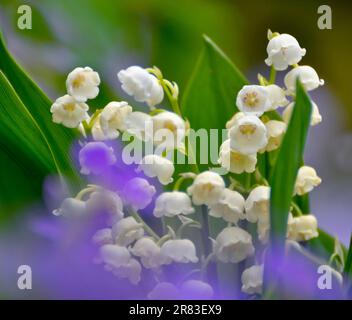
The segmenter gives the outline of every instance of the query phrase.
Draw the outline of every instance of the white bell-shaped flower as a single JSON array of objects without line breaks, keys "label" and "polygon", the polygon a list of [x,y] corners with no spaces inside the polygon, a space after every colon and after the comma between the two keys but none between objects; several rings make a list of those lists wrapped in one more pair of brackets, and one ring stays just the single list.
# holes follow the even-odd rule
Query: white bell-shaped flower
[{"label": "white bell-shaped flower", "polygon": [[210,171],[205,171],[196,176],[195,180],[194,180],[192,185],[187,189],[188,194],[192,195],[192,200],[195,205],[203,205],[201,204],[211,205],[217,203],[221,197],[224,189],[225,185],[223,178],[218,174],[214,172]]},{"label": "white bell-shaped flower", "polygon": [[298,172],[295,185],[295,194],[302,195],[312,191],[312,190],[320,184],[322,180],[321,179],[317,174],[314,168],[313,168],[309,166],[302,166],[298,171]]},{"label": "white bell-shaped flower", "polygon": [[173,284],[169,282],[158,282],[151,292],[148,293],[148,299],[153,300],[177,300],[181,298],[179,289]]},{"label": "white bell-shaped flower", "polygon": [[240,228],[236,227],[227,227],[222,230],[216,238],[214,245],[214,252],[217,258],[221,261],[227,263],[227,262],[236,263],[242,261],[254,253],[254,247],[252,243],[252,238],[250,234],[246,231]]},{"label": "white bell-shaped flower", "polygon": [[289,65],[293,65],[298,63],[306,53],[305,49],[301,48],[297,40],[292,36],[288,34],[281,34],[274,37],[268,42],[267,49],[268,58],[264,61],[268,66],[272,66],[279,71],[286,70]]},{"label": "white bell-shaped flower", "polygon": [[52,119],[54,123],[61,124],[69,128],[77,128],[81,122],[88,119],[89,117],[87,112],[89,108],[88,105],[82,102],[79,102],[69,95],[65,95],[57,99],[50,108],[50,112],[52,113]]},{"label": "white bell-shaped flower", "polygon": [[151,74],[146,70],[138,66],[133,66],[121,71],[117,74],[118,78],[122,85],[122,88],[128,95],[133,96],[136,101],[142,102],[146,102],[150,107],[154,107],[156,104],[160,103],[163,99],[164,93],[162,88],[158,80]]},{"label": "white bell-shaped flower", "polygon": [[304,215],[295,217],[289,216],[288,222],[288,226],[287,235],[288,239],[296,241],[307,241],[313,238],[318,237],[318,225],[316,217],[310,214],[308,215]]},{"label": "white bell-shaped flower", "polygon": [[221,197],[217,203],[210,206],[209,215],[219,218],[223,218],[225,221],[236,224],[240,219],[244,219],[244,208],[245,200],[239,192],[228,189],[224,189]]},{"label": "white bell-shaped flower", "polygon": [[123,196],[123,199],[135,209],[137,210],[146,208],[152,201],[153,197],[156,192],[156,190],[154,186],[150,184],[147,180],[142,178],[137,177],[128,181],[124,187],[122,192]]},{"label": "white bell-shaped flower", "polygon": [[236,123],[241,117],[245,116],[245,113],[241,112],[236,112],[229,121],[226,122],[226,126],[225,124],[226,129],[230,130]]},{"label": "white bell-shaped flower", "polygon": [[214,294],[213,288],[207,283],[203,281],[197,280],[192,280],[194,279],[183,282],[180,288],[180,291],[182,299],[191,300],[197,299],[198,300],[209,300],[213,298]]},{"label": "white bell-shaped flower", "polygon": [[94,141],[102,141],[109,140],[109,139],[104,133],[101,127],[100,120],[100,115],[98,115],[96,119],[96,121],[94,121],[91,131],[92,136]]},{"label": "white bell-shaped flower", "polygon": [[168,217],[172,217],[181,214],[186,215],[194,213],[195,209],[192,207],[192,203],[190,197],[186,193],[177,191],[170,192],[164,192],[156,199],[155,203],[155,207],[153,212],[154,216],[159,218],[164,216]]},{"label": "white bell-shaped flower", "polygon": [[264,186],[258,186],[253,189],[250,193],[246,200],[245,205],[246,219],[250,222],[254,223],[260,221],[263,223],[268,221],[269,217],[269,211],[270,191],[270,187]]},{"label": "white bell-shaped flower", "polygon": [[184,120],[180,116],[175,113],[167,111],[163,111],[151,117],[153,128],[153,143],[157,145],[163,144],[167,149],[175,149],[182,146],[185,137],[186,131],[186,124]]},{"label": "white bell-shaped flower", "polygon": [[286,123],[282,121],[274,120],[269,120],[269,121],[265,123],[265,124],[267,131],[268,144],[259,152],[266,152],[264,151],[270,152],[279,148],[282,140],[286,131],[287,127]]},{"label": "white bell-shaped flower", "polygon": [[278,107],[282,107],[286,106],[289,102],[286,97],[285,91],[277,85],[273,84],[264,87],[268,92],[268,98],[270,102],[269,106],[266,111],[276,110]]},{"label": "white bell-shaped flower", "polygon": [[[322,117],[319,110],[318,106],[312,101],[311,100],[312,106],[312,110],[310,126],[314,126],[318,124],[322,121]],[[294,106],[294,103],[292,102],[286,107],[282,114],[283,120],[288,124],[290,120]]]},{"label": "white bell-shaped flower", "polygon": [[136,285],[140,282],[141,278],[142,267],[140,263],[135,259],[131,258],[128,263],[117,268],[105,268],[109,271],[110,271],[116,276],[120,278],[127,278],[132,284]]},{"label": "white bell-shaped flower", "polygon": [[73,70],[68,76],[66,82],[67,93],[71,96],[78,101],[84,102],[88,99],[93,99],[97,96],[99,92],[100,78],[98,73],[94,71],[89,67],[81,68],[83,67],[78,67]]},{"label": "white bell-shaped flower", "polygon": [[143,237],[136,241],[132,249],[130,250],[133,255],[140,257],[142,265],[146,268],[151,269],[159,268],[163,264],[164,264],[168,261],[166,257],[161,254],[161,250],[159,246],[151,238]]},{"label": "white bell-shaped flower", "polygon": [[122,219],[112,226],[112,236],[115,243],[122,246],[126,246],[137,240],[142,237],[143,237],[144,233],[144,231],[143,226],[139,223],[132,217],[128,217]]},{"label": "white bell-shaped flower", "polygon": [[173,181],[172,177],[175,170],[173,162],[166,158],[157,155],[151,154],[153,155],[148,155],[143,158],[140,163],[137,169],[137,172],[143,171],[144,174],[148,177],[156,177],[162,185],[167,185]]},{"label": "white bell-shaped flower", "polygon": [[230,145],[231,149],[247,155],[256,153],[266,145],[268,140],[267,137],[266,127],[263,123],[258,117],[249,115],[245,115],[237,120],[234,125],[229,131]]},{"label": "white bell-shaped flower", "polygon": [[191,240],[185,239],[175,239],[173,240],[169,240],[164,243],[161,248],[161,253],[167,258],[172,261],[180,263],[187,263],[191,262],[194,263],[198,262],[198,258],[196,255],[196,250],[195,246]]},{"label": "white bell-shaped flower", "polygon": [[113,244],[114,242],[112,236],[112,232],[111,228],[103,228],[105,229],[100,229],[93,235],[92,240],[93,243],[99,246],[102,246],[108,244]]},{"label": "white bell-shaped flower", "polygon": [[121,102],[115,102],[115,101],[107,104],[102,111],[99,118],[101,128],[106,138],[111,139],[116,139],[119,135],[119,131],[123,131],[126,130],[125,120],[128,115],[132,113],[132,107],[128,105],[128,103],[123,101]]},{"label": "white bell-shaped flower", "polygon": [[295,93],[296,87],[296,82],[297,78],[299,79],[306,91],[310,91],[315,89],[324,84],[324,80],[320,79],[317,73],[312,67],[308,66],[298,66],[287,73],[284,79],[285,85],[287,89],[288,93]]},{"label": "white bell-shaped flower", "polygon": [[125,120],[126,131],[130,134],[135,136],[139,139],[143,141],[147,141],[153,138],[153,127],[152,118],[149,114],[141,112],[133,112],[127,116]]},{"label": "white bell-shaped flower", "polygon": [[230,139],[226,139],[220,147],[218,163],[224,168],[228,171],[233,173],[240,174],[246,172],[250,173],[255,171],[257,160],[257,154],[243,154],[234,150],[231,150],[230,143]]},{"label": "white bell-shaped flower", "polygon": [[241,276],[242,286],[241,290],[245,293],[250,294],[261,294],[262,292],[263,280],[263,275],[264,269],[263,265],[254,265],[244,270]]},{"label": "white bell-shaped flower", "polygon": [[81,217],[85,215],[86,215],[87,211],[86,204],[84,201],[78,199],[72,198],[67,198],[63,200],[59,209],[55,209],[52,213],[56,216],[62,216],[70,218]]},{"label": "white bell-shaped flower", "polygon": [[269,99],[269,93],[266,87],[258,85],[245,85],[238,93],[236,100],[236,104],[240,111],[244,112],[244,113],[257,116],[261,116],[270,106],[271,101]]}]

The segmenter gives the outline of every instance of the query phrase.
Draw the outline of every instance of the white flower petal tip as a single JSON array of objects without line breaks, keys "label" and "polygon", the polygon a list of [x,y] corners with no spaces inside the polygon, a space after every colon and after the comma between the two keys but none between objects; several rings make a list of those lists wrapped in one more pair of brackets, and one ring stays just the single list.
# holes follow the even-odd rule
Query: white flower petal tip
[{"label": "white flower petal tip", "polygon": [[146,70],[138,66],[133,66],[121,71],[117,74],[118,78],[122,85],[122,88],[128,95],[133,96],[136,101],[141,102],[146,102],[148,106],[152,108],[163,100],[164,95],[164,91],[157,78]]},{"label": "white flower petal tip", "polygon": [[84,102],[88,99],[93,99],[97,96],[99,92],[100,78],[98,73],[94,71],[89,67],[81,68],[83,67],[79,67],[70,72],[66,81],[66,85],[68,94],[70,95],[78,101]]},{"label": "white flower petal tip", "polygon": [[316,71],[312,67],[308,66],[298,66],[287,73],[284,79],[285,85],[289,94],[294,94],[296,90],[296,80],[299,79],[306,91],[312,91],[320,86],[324,85],[324,80],[320,79]]},{"label": "white flower petal tip", "polygon": [[239,118],[231,128],[229,131],[230,145],[231,149],[240,153],[249,155],[257,153],[261,149],[265,147],[268,141],[267,136],[267,130],[264,124],[258,117],[250,115],[246,115]]},{"label": "white flower petal tip", "polygon": [[136,171],[142,171],[148,177],[156,177],[162,185],[167,185],[173,181],[172,175],[173,176],[175,170],[174,165],[170,160],[160,156],[156,155],[148,155],[143,158],[138,167]]},{"label": "white flower petal tip", "polygon": [[224,189],[222,196],[217,204],[211,205],[210,208],[209,215],[219,218],[223,218],[225,221],[236,224],[240,219],[244,219],[244,208],[245,200],[241,194],[235,191],[228,189]]},{"label": "white flower petal tip", "polygon": [[242,292],[246,293],[247,294],[261,294],[262,292],[263,280],[263,275],[264,269],[263,265],[254,265],[244,270],[241,277],[242,285],[242,289],[241,287]]},{"label": "white flower petal tip", "polygon": [[185,239],[178,239],[174,240],[169,240],[164,243],[161,248],[161,252],[170,262],[185,263],[197,263],[199,259],[196,255],[196,250],[195,246],[191,240]]},{"label": "white flower petal tip", "polygon": [[190,198],[186,193],[177,191],[171,192],[164,192],[156,199],[154,211],[153,212],[154,216],[159,218],[164,216],[168,217],[172,217],[181,214],[186,215],[194,213],[195,209],[192,207],[192,203]]},{"label": "white flower petal tip", "polygon": [[57,99],[50,108],[50,112],[52,113],[52,119],[54,123],[61,124],[69,128],[77,128],[81,122],[88,119],[89,117],[87,112],[89,108],[87,104],[78,101],[69,95],[65,95]]},{"label": "white flower petal tip", "polygon": [[214,246],[214,252],[218,260],[227,263],[237,263],[241,261],[254,254],[254,247],[252,243],[252,238],[250,234],[246,231],[240,228],[236,227],[227,227],[220,232],[215,241]]},{"label": "white flower petal tip", "polygon": [[316,173],[315,169],[309,166],[302,166],[299,170],[297,175],[295,187],[295,194],[302,195],[303,195],[310,192],[322,182],[321,178]]},{"label": "white flower petal tip", "polygon": [[267,51],[268,57],[264,62],[269,66],[273,66],[276,70],[281,71],[286,70],[289,65],[293,65],[298,63],[306,53],[306,49],[301,48],[297,40],[292,36],[288,34],[280,34],[270,39],[267,47]]},{"label": "white flower petal tip", "polygon": [[205,204],[210,205],[217,203],[221,197],[224,189],[225,185],[224,181],[220,175],[214,172],[210,171],[206,171],[199,174],[195,179],[192,184],[187,190],[188,194],[192,195],[192,200],[194,204],[199,205]]}]

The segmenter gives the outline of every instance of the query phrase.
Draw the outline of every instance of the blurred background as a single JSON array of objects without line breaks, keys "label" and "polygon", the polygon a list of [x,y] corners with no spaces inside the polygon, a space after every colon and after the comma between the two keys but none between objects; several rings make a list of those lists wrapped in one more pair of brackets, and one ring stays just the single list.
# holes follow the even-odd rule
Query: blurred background
[{"label": "blurred background", "polygon": [[[318,104],[324,122],[310,130],[306,151],[306,164],[314,166],[324,182],[311,194],[312,213],[317,215],[321,226],[347,243],[352,230],[351,200],[352,196],[352,107],[351,88],[352,61],[351,57],[352,5],[351,1],[290,1],[268,0],[264,1],[204,0],[180,0],[176,1],[154,0],[67,0],[25,1],[32,9],[33,30],[21,30],[17,28],[18,7],[24,3],[19,0],[0,0],[0,26],[10,50],[29,74],[53,100],[65,93],[65,77],[74,67],[88,65],[99,72],[103,81],[100,97],[92,102],[95,107],[102,106],[113,99],[124,96],[117,81],[116,74],[119,70],[133,64],[145,66],[157,65],[163,72],[165,77],[178,83],[182,94],[199,55],[202,45],[201,34],[207,34],[217,43],[250,80],[255,81],[257,72],[268,74],[264,61],[266,57],[267,29],[294,35],[307,52],[301,63],[312,65],[327,84],[312,93],[312,98]],[[1,238],[11,235],[14,241],[21,235],[21,241],[37,241],[28,234],[29,226],[16,220],[2,226],[0,237],[0,261],[6,256]],[[319,5],[330,5],[332,12],[332,30],[320,30],[317,25]],[[40,199],[28,198],[14,210],[22,211]],[[284,74],[279,73],[278,78],[281,82]],[[38,209],[38,215],[47,215]],[[17,232],[14,237],[14,227]]]}]

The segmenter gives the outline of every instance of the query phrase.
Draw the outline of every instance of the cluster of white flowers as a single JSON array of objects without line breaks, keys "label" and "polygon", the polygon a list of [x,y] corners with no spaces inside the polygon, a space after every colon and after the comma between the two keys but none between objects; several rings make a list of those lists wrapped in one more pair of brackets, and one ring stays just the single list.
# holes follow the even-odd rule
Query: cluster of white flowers
[{"label": "cluster of white flowers", "polygon": [[[259,85],[245,85],[237,94],[236,103],[238,110],[226,124],[228,139],[223,142],[219,151],[219,164],[228,171],[225,178],[215,171],[184,173],[175,178],[175,165],[167,156],[169,150],[179,149],[186,153],[185,145],[189,124],[182,116],[178,103],[178,86],[165,79],[156,67],[145,69],[133,66],[119,72],[118,77],[124,91],[138,102],[145,102],[151,109],[149,113],[136,111],[125,101],[111,102],[90,116],[85,101],[97,97],[99,81],[99,75],[90,68],[78,68],[71,72],[67,79],[67,95],[57,100],[52,107],[53,121],[72,128],[80,126],[85,136],[91,135],[94,141],[83,143],[79,158],[83,174],[98,175],[117,161],[112,147],[105,145],[105,141],[118,138],[121,132],[127,132],[143,141],[152,140],[156,147],[163,145],[163,154],[147,154],[140,160],[136,172],[154,180],[165,186],[173,184],[173,188],[156,195],[156,188],[144,178],[137,176],[125,182],[122,190],[114,191],[91,185],[79,192],[75,198],[66,198],[54,214],[69,217],[79,217],[102,210],[109,213],[107,227],[96,232],[92,240],[99,248],[99,254],[96,260],[116,276],[129,279],[134,284],[139,283],[144,269],[152,270],[159,281],[149,295],[151,299],[186,296],[192,292],[206,298],[213,296],[213,290],[206,278],[186,280],[177,286],[161,277],[164,267],[172,263],[196,265],[201,271],[214,261],[226,263],[238,263],[254,256],[257,263],[245,270],[242,275],[242,291],[248,294],[260,294],[262,290],[263,276],[262,258],[255,257],[257,239],[263,245],[267,245],[270,228],[270,186],[257,167],[257,153],[273,152],[278,149],[284,136],[294,105],[295,81],[298,77],[307,91],[312,90],[323,84],[312,67],[297,65],[306,52],[291,35],[270,33],[266,63],[275,70],[285,70],[290,66],[294,66],[285,77],[286,90],[275,84],[274,79],[268,80],[259,75]],[[313,215],[302,215],[299,207],[293,203],[288,222],[287,239],[297,241],[306,241],[318,236],[317,221]],[[185,228],[199,228],[203,234],[209,228],[196,218],[195,212],[200,211],[199,206],[206,210],[206,214],[213,218],[222,219],[226,226],[209,240],[210,250],[203,252],[193,239],[183,237]],[[303,196],[322,182],[312,167],[302,166],[299,170],[293,196]],[[140,211],[146,208],[153,203],[153,216],[161,220],[164,234],[159,235],[145,222]],[[312,126],[322,121],[318,108],[313,102]],[[165,93],[174,111],[168,111],[156,106],[163,101]],[[99,167],[89,158],[99,148]],[[256,224],[257,232],[244,230],[247,223]],[[242,183],[239,177],[243,172],[249,179],[249,185]],[[282,115],[283,122],[276,110],[281,107],[286,107]],[[188,180],[192,180],[187,188],[181,189],[181,184]],[[166,223],[171,220],[175,223]]]}]

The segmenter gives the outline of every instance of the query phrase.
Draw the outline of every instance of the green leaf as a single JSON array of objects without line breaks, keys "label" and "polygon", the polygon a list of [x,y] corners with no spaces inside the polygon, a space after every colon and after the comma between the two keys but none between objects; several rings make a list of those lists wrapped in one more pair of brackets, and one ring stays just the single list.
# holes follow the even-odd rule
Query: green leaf
[{"label": "green leaf", "polygon": [[352,279],[352,235],[351,235],[349,247],[348,251],[345,265],[344,270],[345,275]]},{"label": "green leaf", "polygon": [[235,99],[239,90],[248,82],[230,60],[212,40],[204,35],[204,46],[199,60],[184,95],[182,106],[183,115],[189,120],[193,129],[200,129],[202,128],[209,129],[213,128],[218,129],[224,129],[227,121],[238,111],[235,104]]},{"label": "green leaf", "polygon": [[292,199],[297,173],[300,166],[303,155],[305,143],[310,122],[310,117],[312,108],[310,99],[304,90],[300,82],[297,80],[296,89],[296,100],[291,119],[284,137],[273,172],[270,183],[271,187],[270,214],[271,226],[270,235],[271,243],[278,247],[283,246],[286,237],[287,221]]}]

